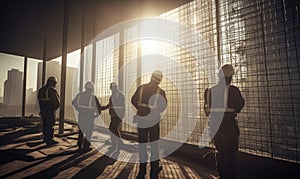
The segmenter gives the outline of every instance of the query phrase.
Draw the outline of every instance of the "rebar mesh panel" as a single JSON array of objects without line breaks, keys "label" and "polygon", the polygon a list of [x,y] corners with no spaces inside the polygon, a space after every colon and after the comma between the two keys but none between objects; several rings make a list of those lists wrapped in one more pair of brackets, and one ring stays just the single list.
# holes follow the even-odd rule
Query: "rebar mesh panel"
[{"label": "rebar mesh panel", "polygon": [[[183,47],[167,42],[154,42],[160,48],[151,52],[171,58],[183,65],[191,75],[190,79],[183,78],[178,80],[191,81],[197,86],[197,92],[195,96],[199,102],[199,116],[193,116],[198,120],[194,131],[188,131],[188,126],[181,126],[182,132],[191,134],[186,143],[199,145],[199,139],[207,122],[203,109],[203,94],[205,89],[216,82],[214,78],[221,64],[229,63],[233,65],[236,72],[233,78],[233,84],[239,87],[246,102],[245,106],[237,118],[240,128],[240,150],[248,153],[297,162],[299,162],[300,122],[300,72],[299,68],[300,40],[300,25],[299,2],[295,0],[288,1],[284,0],[217,0],[213,1],[195,0],[163,14],[159,17],[174,21],[186,26],[188,30],[180,31],[180,37],[184,43]],[[190,106],[181,102],[177,86],[167,79],[160,84],[166,91],[169,107],[161,123],[161,136],[166,135],[176,124],[177,116],[182,106]],[[106,73],[97,64],[96,71],[101,76],[96,76],[96,84],[108,84],[96,93],[101,97],[101,101],[107,101],[110,94],[108,81],[113,79],[119,56],[115,55],[113,63],[108,61],[113,59],[102,59],[106,65]],[[124,74],[123,89],[125,93],[132,94],[140,83],[149,82],[149,75],[143,76],[142,79],[137,79],[143,68],[143,63]],[[124,45],[124,65],[131,60],[143,60],[142,55],[143,40],[128,43]],[[166,69],[167,75],[175,77],[180,76],[180,72],[174,72],[172,64],[164,64]],[[124,40],[132,33],[138,33],[138,27],[133,27],[124,32]],[[205,47],[190,36],[195,33],[201,37],[202,41],[207,42]],[[123,124],[122,131],[136,132],[135,128]],[[131,96],[126,96],[129,106]],[[212,53],[204,53],[210,49]],[[132,86],[132,81],[136,81]],[[109,42],[100,42],[105,44]]]},{"label": "rebar mesh panel", "polygon": [[[110,95],[111,95],[110,84],[114,80],[114,76],[118,73],[119,53],[119,40],[119,34],[115,34],[113,35],[108,37],[104,39],[97,42],[96,43],[96,62],[95,71],[95,94],[98,98],[100,102],[103,106],[108,104]],[[109,126],[110,121],[110,117],[107,110],[103,111],[102,110],[101,118],[104,122],[106,126]],[[100,124],[95,124],[98,125]]]}]

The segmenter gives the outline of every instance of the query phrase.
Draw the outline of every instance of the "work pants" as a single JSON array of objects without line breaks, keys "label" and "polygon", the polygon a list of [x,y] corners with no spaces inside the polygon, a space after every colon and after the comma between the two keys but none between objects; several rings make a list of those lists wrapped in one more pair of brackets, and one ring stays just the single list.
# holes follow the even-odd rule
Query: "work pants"
[{"label": "work pants", "polygon": [[152,143],[150,144],[151,148],[151,158],[150,156],[151,164],[151,172],[155,172],[158,170],[159,164],[159,156],[158,141],[160,132],[159,123],[151,127],[147,128],[138,128],[139,149],[139,154],[140,164],[139,168],[141,173],[146,173],[146,161],[148,160],[147,149],[147,145],[148,141]]},{"label": "work pants", "polygon": [[119,129],[121,123],[121,119],[117,117],[112,117],[111,120],[111,122],[109,126],[109,130],[111,131],[111,138],[112,146],[113,148],[120,147],[120,146],[122,143],[122,142],[120,138],[120,134]]},{"label": "work pants", "polygon": [[55,117],[55,115],[54,111],[50,111],[44,110],[45,111],[41,111],[41,115],[43,123],[43,132],[44,140],[47,144],[51,144],[53,140],[54,134]]},{"label": "work pants", "polygon": [[216,148],[216,161],[217,167],[216,165],[219,175],[220,179],[234,179],[237,177],[236,174],[236,156],[238,151],[238,147],[239,129],[234,119],[227,120],[225,119],[220,126],[220,127],[214,138],[214,144]]},{"label": "work pants", "polygon": [[77,144],[80,150],[81,149],[86,150],[90,148],[90,147],[92,132],[94,128],[94,120],[92,119],[86,119],[88,120],[83,119],[79,119],[79,131]]}]

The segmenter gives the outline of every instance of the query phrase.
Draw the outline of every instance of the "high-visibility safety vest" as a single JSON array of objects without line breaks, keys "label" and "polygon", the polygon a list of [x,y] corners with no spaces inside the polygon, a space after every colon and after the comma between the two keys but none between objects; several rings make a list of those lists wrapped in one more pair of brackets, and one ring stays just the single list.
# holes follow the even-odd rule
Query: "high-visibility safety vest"
[{"label": "high-visibility safety vest", "polygon": [[38,99],[41,110],[42,111],[46,110],[50,110],[50,109],[55,111],[59,108],[60,104],[59,102],[58,95],[54,87],[47,86],[43,86],[38,92]]},{"label": "high-visibility safety vest", "polygon": [[95,98],[94,95],[90,95],[89,102],[87,106],[85,105],[81,105],[80,103],[80,99],[81,95],[78,95],[76,102],[77,103],[77,107],[80,109],[84,110],[85,109],[94,110],[96,109],[96,105],[94,100],[94,106],[93,103],[93,98]]},{"label": "high-visibility safety vest", "polygon": [[140,102],[142,101],[143,89],[144,86],[141,86],[139,98],[138,105],[141,107],[150,107],[148,108],[153,109],[157,107],[158,94],[160,93],[160,88],[157,89],[155,98],[154,103],[153,105],[148,104]]},{"label": "high-visibility safety vest", "polygon": [[46,88],[45,93],[45,97],[43,98],[39,98],[40,101],[51,101],[50,97],[49,99],[49,94],[48,93],[50,88]]},{"label": "high-visibility safety vest", "polygon": [[[125,108],[122,104],[120,105],[120,100],[118,100],[120,92],[118,92],[116,96],[111,96],[110,99],[110,104],[109,108],[112,109],[116,110],[121,109],[125,109]],[[121,101],[123,103],[124,105],[124,101]],[[114,105],[117,103],[119,105]],[[113,100],[115,99],[118,101]]]},{"label": "high-visibility safety vest", "polygon": [[75,108],[79,113],[79,119],[83,119],[87,117],[90,119],[91,118],[95,118],[101,114],[101,105],[97,99],[96,96],[90,93],[82,92],[83,93],[79,93],[72,102],[72,103]]},{"label": "high-visibility safety vest", "polygon": [[208,90],[206,98],[207,99],[207,103],[206,110],[208,113],[213,112],[229,112],[227,113],[231,112],[235,113],[237,111],[233,108],[228,108],[228,94],[230,86],[226,86],[225,88],[224,95],[224,108],[211,108],[211,103],[210,105],[211,97],[211,89]]}]

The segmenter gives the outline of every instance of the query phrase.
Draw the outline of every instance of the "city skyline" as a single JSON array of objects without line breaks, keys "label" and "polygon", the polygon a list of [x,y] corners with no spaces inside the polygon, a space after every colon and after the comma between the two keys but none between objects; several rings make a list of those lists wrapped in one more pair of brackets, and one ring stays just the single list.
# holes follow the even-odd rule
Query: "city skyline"
[{"label": "city skyline", "polygon": [[[9,105],[21,105],[22,99],[23,76],[23,72],[18,69],[13,68],[7,71],[8,75],[3,84],[4,85],[3,96],[0,97],[3,98],[0,102],[1,103]],[[35,83],[36,87],[35,88],[29,87],[29,89],[27,85],[26,92],[26,104],[32,104],[37,102],[37,100],[32,98],[36,97],[37,90],[43,86],[41,79],[42,71],[42,62],[38,62],[36,67],[37,75],[36,81]],[[66,79],[67,77],[66,92],[66,101],[70,103],[72,99],[72,91],[73,85],[77,85],[78,84],[73,84],[73,79],[76,69],[76,68],[71,67],[67,67],[67,72]],[[50,76],[55,76],[60,82],[60,70],[61,64],[57,61],[51,61],[47,63],[46,72],[46,79]],[[56,87],[59,93],[60,93],[60,83],[58,83]],[[26,80],[29,81],[35,81],[33,80]]]},{"label": "city skyline", "polygon": [[[7,78],[7,71],[11,70],[12,69],[17,69],[21,72],[24,73],[24,57],[2,53],[0,53],[0,60],[1,64],[0,69],[0,103],[3,103],[4,95],[4,83]],[[41,60],[37,59],[28,58],[27,71],[27,78],[26,91],[33,88],[33,92],[37,90],[37,76],[38,70],[37,72],[38,64],[39,62],[43,62]],[[68,61],[67,66],[77,68],[79,62],[80,56],[80,50],[76,50],[68,54]],[[47,62],[49,62],[56,61],[60,63],[61,63],[61,57],[59,57]]]}]

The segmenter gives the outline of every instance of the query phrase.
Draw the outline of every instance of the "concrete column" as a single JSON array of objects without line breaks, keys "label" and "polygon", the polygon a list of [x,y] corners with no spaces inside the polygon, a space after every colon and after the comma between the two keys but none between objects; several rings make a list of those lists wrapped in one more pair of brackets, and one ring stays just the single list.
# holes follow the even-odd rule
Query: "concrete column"
[{"label": "concrete column", "polygon": [[24,68],[23,83],[23,87],[22,102],[22,117],[25,117],[26,101],[26,90],[27,74],[27,61],[28,61],[27,57],[24,57]]},{"label": "concrete column", "polygon": [[67,55],[67,49],[68,43],[67,45],[68,39],[68,0],[65,0],[64,3],[64,14],[63,29],[63,33],[62,52],[62,58],[61,75],[60,98],[60,105],[59,124],[59,134],[63,134],[64,132],[64,125],[65,107],[65,95],[66,77],[66,73]]}]

